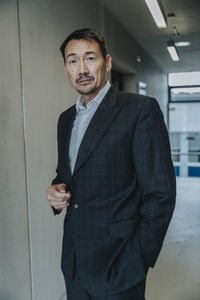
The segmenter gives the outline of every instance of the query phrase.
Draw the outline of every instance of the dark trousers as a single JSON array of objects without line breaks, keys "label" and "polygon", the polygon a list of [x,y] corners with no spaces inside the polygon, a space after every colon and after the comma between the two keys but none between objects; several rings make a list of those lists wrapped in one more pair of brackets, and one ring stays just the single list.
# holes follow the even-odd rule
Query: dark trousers
[{"label": "dark trousers", "polygon": [[67,300],[145,300],[145,289],[146,279],[140,282],[136,285],[118,294],[114,294],[103,296],[95,296],[90,294],[83,286],[79,277],[78,269],[76,263],[76,261],[74,267],[73,277],[72,281],[65,281],[66,284]]},{"label": "dark trousers", "polygon": [[145,287],[145,283],[143,280],[142,282],[131,288],[118,294],[115,294],[103,296],[93,296],[89,294],[86,290],[82,289],[81,290],[79,286],[76,290],[76,288],[67,288],[67,300],[145,300],[144,293]]},{"label": "dark trousers", "polygon": [[[74,253],[73,260],[71,256],[70,262],[72,260],[73,262],[71,266],[71,275],[72,273],[71,279],[67,277],[64,271],[63,273],[65,281],[67,296],[67,300],[145,300],[145,290],[146,278],[140,282],[136,285],[118,294],[107,295],[105,296],[100,296],[100,297],[92,295],[84,288],[81,280],[79,276],[79,272],[77,263],[76,262],[76,258],[75,251],[73,243],[73,238],[71,238],[70,244],[72,248],[71,250],[72,252],[74,248]],[[72,224],[72,220],[70,217],[67,224],[68,228],[68,231],[72,233],[68,235],[72,237],[73,229]]]}]

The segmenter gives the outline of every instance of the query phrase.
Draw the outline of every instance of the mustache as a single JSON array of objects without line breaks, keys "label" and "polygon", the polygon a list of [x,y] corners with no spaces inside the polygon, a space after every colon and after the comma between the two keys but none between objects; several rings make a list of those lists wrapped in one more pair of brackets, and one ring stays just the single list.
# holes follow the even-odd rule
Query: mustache
[{"label": "mustache", "polygon": [[78,83],[82,80],[87,80],[85,79],[90,80],[94,80],[95,79],[94,76],[81,75],[78,79],[77,78],[75,82]]}]

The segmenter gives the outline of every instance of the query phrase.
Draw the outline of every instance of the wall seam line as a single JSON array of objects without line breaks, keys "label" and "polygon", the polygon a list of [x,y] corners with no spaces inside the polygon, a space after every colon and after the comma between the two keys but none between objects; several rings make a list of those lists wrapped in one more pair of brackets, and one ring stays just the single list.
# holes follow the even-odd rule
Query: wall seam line
[{"label": "wall seam line", "polygon": [[28,230],[28,238],[29,254],[29,258],[30,278],[31,300],[34,300],[34,287],[33,289],[34,284],[33,279],[32,260],[32,256],[31,231],[30,214],[29,197],[30,191],[29,187],[28,170],[28,165],[27,160],[28,162],[27,153],[27,141],[26,128],[25,107],[24,91],[23,76],[22,58],[21,39],[21,35],[20,14],[20,7],[19,0],[17,0],[17,11],[18,31],[19,51],[19,58],[20,78],[20,82],[22,106],[23,126],[23,138],[24,154],[25,174],[26,198],[27,206],[27,210]]}]

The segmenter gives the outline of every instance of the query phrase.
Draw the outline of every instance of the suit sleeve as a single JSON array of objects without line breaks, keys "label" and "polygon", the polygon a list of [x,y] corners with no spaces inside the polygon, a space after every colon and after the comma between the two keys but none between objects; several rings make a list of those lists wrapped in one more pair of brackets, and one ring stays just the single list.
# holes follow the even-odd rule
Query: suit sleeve
[{"label": "suit sleeve", "polygon": [[176,182],[173,164],[171,158],[171,153],[167,129],[159,106],[156,100],[152,98],[147,98],[145,101],[136,126],[133,141],[133,156],[137,179],[142,191],[142,196],[138,229],[136,233],[143,256],[146,264],[153,268],[159,254],[175,207],[176,189]]},{"label": "suit sleeve", "polygon": [[[51,185],[55,184],[59,184],[64,182],[63,181],[61,177],[61,171],[60,173],[61,167],[60,155],[61,147],[61,118],[62,114],[61,114],[58,120],[57,129],[57,142],[58,152],[57,150],[58,154],[58,159],[56,171],[57,175],[56,176],[53,180],[51,184]],[[59,214],[61,211],[56,210],[55,208],[51,206],[52,209],[54,214],[55,215]]]}]

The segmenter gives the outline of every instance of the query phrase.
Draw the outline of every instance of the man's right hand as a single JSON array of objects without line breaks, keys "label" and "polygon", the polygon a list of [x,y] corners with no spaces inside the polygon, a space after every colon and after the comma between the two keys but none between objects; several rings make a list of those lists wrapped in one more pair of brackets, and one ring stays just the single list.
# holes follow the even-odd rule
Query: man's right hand
[{"label": "man's right hand", "polygon": [[62,183],[63,184],[56,184],[49,186],[49,188],[47,190],[47,200],[50,204],[53,207],[57,210],[60,211],[64,208],[70,205],[70,201],[69,200],[71,197],[70,191],[66,192],[66,184]]}]

